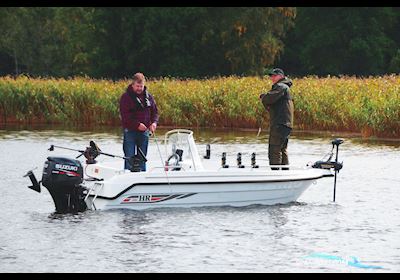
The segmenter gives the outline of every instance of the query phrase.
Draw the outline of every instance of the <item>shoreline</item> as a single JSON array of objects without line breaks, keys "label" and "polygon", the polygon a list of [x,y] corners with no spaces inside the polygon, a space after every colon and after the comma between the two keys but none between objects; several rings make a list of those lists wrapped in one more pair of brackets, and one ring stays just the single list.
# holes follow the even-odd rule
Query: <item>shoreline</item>
[{"label": "shoreline", "polygon": [[[400,139],[400,74],[380,77],[358,78],[351,77],[333,78],[323,78],[307,77],[294,80],[293,97],[295,104],[295,131],[325,133],[351,134],[367,139]],[[118,104],[121,93],[126,89],[126,81],[93,80],[89,78],[76,77],[69,79],[33,79],[21,76],[15,79],[7,77],[0,78],[0,126],[15,126],[15,123],[31,126],[41,123],[47,126],[62,124],[71,127],[89,128],[103,126],[120,126]],[[261,127],[264,131],[268,129],[269,118],[258,98],[260,92],[264,92],[270,85],[270,81],[257,77],[238,77],[232,76],[204,80],[184,80],[163,78],[149,82],[150,91],[156,99],[161,114],[160,123],[166,127],[175,127],[212,128],[235,130],[251,129],[256,131]]]},{"label": "shoreline", "polygon": [[[90,130],[102,130],[108,128],[116,131],[121,128],[119,124],[110,124],[78,125],[67,125],[64,123],[56,123],[34,122],[29,123],[23,122],[9,122],[7,123],[0,123],[0,130],[47,130],[51,129],[60,130],[85,131]],[[365,140],[396,142],[400,142],[400,137],[383,137],[374,135],[364,136],[361,132],[333,130],[315,130],[294,128],[291,135],[298,136],[316,136],[314,135],[337,137],[359,138]],[[259,128],[231,127],[202,127],[159,125],[157,129],[166,130],[180,128],[184,128],[194,130],[201,130],[205,129],[213,131],[224,132],[232,131],[247,132],[253,132],[257,134]],[[269,127],[261,129],[260,135],[267,133],[268,135]]]}]

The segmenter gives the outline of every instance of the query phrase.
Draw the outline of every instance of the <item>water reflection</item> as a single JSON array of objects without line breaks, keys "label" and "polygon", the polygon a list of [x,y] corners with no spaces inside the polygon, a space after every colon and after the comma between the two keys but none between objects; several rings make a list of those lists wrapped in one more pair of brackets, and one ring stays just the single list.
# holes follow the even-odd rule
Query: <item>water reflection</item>
[{"label": "water reflection", "polygon": [[114,241],[132,244],[137,244],[137,242],[144,242],[148,241],[149,237],[150,237],[149,232],[146,232],[146,226],[153,221],[146,212],[127,210],[115,210],[118,211],[120,216],[120,220],[118,223],[119,232],[113,235]]},{"label": "water reflection", "polygon": [[54,212],[48,215],[48,220],[51,224],[52,222],[65,221],[70,223],[74,223],[78,224],[86,220],[89,212],[79,213],[74,213],[62,214],[55,212]]},{"label": "water reflection", "polygon": [[[61,138],[82,141],[88,140],[113,141],[122,142],[122,135],[121,128],[117,126],[104,126],[84,127],[53,125],[10,125],[0,130],[0,139],[9,139],[18,140],[51,138],[48,140],[56,140]],[[249,129],[243,129],[203,128],[186,128],[193,131],[197,143],[203,144],[207,143],[214,144],[222,143],[227,144],[237,144],[241,143],[254,144],[268,144],[268,130],[263,130],[261,134],[257,136],[257,130]],[[354,133],[340,132],[298,131],[293,131],[290,139],[297,139],[306,141],[330,143],[330,140],[336,138],[344,138],[355,144],[360,144],[364,146],[377,146],[381,145],[396,148],[400,148],[400,139],[396,138],[389,138],[391,139],[373,137],[369,138],[361,138],[359,134]],[[163,141],[163,137],[166,132],[175,128],[163,127],[159,127],[157,131],[157,137],[159,141]],[[152,137],[149,141],[155,141]]]}]

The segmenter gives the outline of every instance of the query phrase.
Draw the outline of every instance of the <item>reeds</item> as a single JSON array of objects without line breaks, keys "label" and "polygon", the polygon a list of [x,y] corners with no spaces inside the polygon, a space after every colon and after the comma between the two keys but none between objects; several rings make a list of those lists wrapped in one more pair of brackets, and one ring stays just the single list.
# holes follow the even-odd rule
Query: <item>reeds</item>
[{"label": "reeds", "polygon": [[[365,137],[372,136],[400,137],[400,76],[389,76],[364,78],[346,77],[306,77],[293,80],[292,92],[295,106],[295,128],[311,130],[331,130],[361,132]],[[130,82],[129,80],[112,81],[108,80],[96,80],[85,77],[79,77],[67,79],[32,78],[21,76],[16,78],[8,77],[0,77],[0,123],[65,123],[82,126],[105,124],[119,125],[119,98]],[[166,78],[148,81],[146,85],[155,98],[160,112],[160,125],[192,127],[216,127],[249,128],[268,127],[268,114],[264,110],[259,99],[260,93],[269,91],[271,84],[269,78],[231,76],[198,80],[186,80]]]}]

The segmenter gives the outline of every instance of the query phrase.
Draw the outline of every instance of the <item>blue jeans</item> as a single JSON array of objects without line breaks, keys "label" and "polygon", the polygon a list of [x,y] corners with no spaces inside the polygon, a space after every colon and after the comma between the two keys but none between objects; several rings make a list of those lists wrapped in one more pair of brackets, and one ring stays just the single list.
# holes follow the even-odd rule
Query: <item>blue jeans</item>
[{"label": "blue jeans", "polygon": [[[146,157],[147,154],[149,137],[149,131],[142,132],[136,131],[129,131],[128,129],[124,129],[123,145],[123,149],[125,157],[131,157],[139,153],[137,152],[136,151],[136,147],[140,147]],[[129,170],[131,169],[131,165],[126,159],[125,162],[124,168]],[[146,164],[144,161],[140,166],[142,171],[146,171]]]}]

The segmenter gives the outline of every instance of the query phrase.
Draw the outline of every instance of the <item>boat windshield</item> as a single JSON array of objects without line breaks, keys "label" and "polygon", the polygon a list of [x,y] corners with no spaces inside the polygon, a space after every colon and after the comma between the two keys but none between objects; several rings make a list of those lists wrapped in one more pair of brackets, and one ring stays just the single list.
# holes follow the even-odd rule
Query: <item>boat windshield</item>
[{"label": "boat windshield", "polygon": [[173,154],[177,153],[181,155],[183,161],[188,161],[193,162],[195,169],[202,169],[202,164],[200,160],[193,136],[193,132],[190,130],[180,129],[176,129],[170,131],[165,134],[165,142],[164,142],[166,150],[166,156],[167,158]]}]

